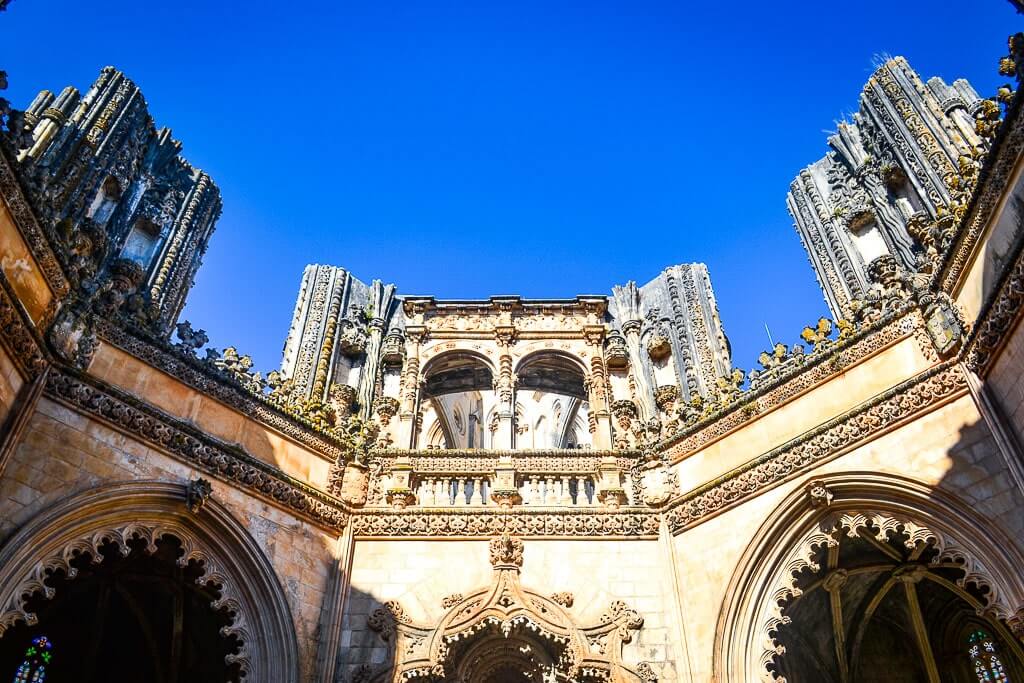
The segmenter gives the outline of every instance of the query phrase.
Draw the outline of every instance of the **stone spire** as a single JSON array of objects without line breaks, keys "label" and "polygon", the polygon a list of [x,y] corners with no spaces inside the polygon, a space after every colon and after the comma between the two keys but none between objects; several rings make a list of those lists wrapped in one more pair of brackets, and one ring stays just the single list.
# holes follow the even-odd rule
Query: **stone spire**
[{"label": "stone spire", "polygon": [[58,96],[46,90],[39,93],[21,117],[25,129],[17,134],[17,156],[22,178],[33,199],[42,222],[50,226],[72,255],[68,267],[71,279],[88,290],[114,272],[129,273],[130,287],[145,303],[145,316],[135,319],[168,336],[185,301],[221,209],[221,194],[209,176],[180,158],[181,145],[167,128],[156,129],[140,89],[120,71],[107,66],[83,97],[75,87],[65,87]]},{"label": "stone spire", "polygon": [[834,317],[851,318],[853,300],[863,298],[869,286],[868,266],[881,256],[891,256],[902,270],[916,271],[918,249],[907,228],[916,216],[934,218],[951,203],[950,186],[963,177],[962,158],[973,158],[985,144],[975,131],[974,115],[982,101],[967,82],[959,79],[950,85],[935,77],[924,83],[901,56],[887,60],[876,69],[861,93],[859,109],[850,122],[842,122],[828,139],[830,150],[825,157],[803,169],[791,185],[786,203]]}]

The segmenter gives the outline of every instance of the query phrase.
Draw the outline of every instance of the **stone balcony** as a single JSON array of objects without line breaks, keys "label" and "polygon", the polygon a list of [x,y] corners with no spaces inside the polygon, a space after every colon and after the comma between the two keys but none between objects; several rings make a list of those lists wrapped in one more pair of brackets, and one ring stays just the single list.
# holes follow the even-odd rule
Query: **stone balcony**
[{"label": "stone balcony", "polygon": [[388,449],[376,452],[371,459],[371,477],[377,480],[369,487],[379,493],[368,504],[401,508],[499,507],[508,508],[515,506],[547,507],[612,508],[635,504],[633,490],[640,462],[640,453],[636,451],[573,449],[527,450],[457,450],[451,449],[401,450]]}]

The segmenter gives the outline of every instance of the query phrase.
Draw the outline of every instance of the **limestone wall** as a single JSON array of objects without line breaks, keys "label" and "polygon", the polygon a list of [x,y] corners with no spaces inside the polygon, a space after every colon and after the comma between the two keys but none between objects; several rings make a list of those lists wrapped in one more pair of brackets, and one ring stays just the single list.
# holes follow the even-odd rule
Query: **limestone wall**
[{"label": "limestone wall", "polygon": [[[596,625],[613,600],[622,600],[642,615],[645,622],[636,638],[622,649],[625,663],[649,662],[662,681],[676,680],[674,643],[678,643],[674,599],[665,546],[656,541],[632,541],[593,539],[569,540],[526,539],[521,579],[524,587],[546,595],[567,590],[575,599],[569,611],[578,626]],[[456,593],[466,594],[490,584],[493,573],[488,557],[488,540],[357,540],[354,547],[350,591],[343,621],[340,654],[340,680],[347,680],[360,664],[388,665],[390,655],[383,640],[367,626],[367,617],[385,601],[397,600],[414,622],[436,624],[445,612],[441,600]]]},{"label": "limestone wall", "polygon": [[1009,334],[1006,344],[995,361],[987,379],[988,386],[1002,413],[1008,421],[1018,442],[1024,444],[1024,384],[1020,381],[1024,372],[1024,327],[1019,326]]},{"label": "limestone wall", "polygon": [[91,374],[121,389],[139,397],[170,415],[195,425],[206,433],[229,444],[237,444],[251,455],[279,468],[286,473],[321,489],[326,489],[330,463],[327,458],[232,408],[107,343],[101,343],[89,368]]},{"label": "limestone wall", "polygon": [[[58,500],[104,483],[123,481],[156,480],[184,482],[204,474],[187,465],[48,399],[42,398],[0,480],[0,545],[17,528]],[[317,629],[330,569],[336,553],[336,538],[272,505],[218,481],[213,481],[213,498],[228,508],[246,527],[275,569],[291,608],[300,648],[299,658],[304,668],[303,680],[309,680],[316,658]]]}]

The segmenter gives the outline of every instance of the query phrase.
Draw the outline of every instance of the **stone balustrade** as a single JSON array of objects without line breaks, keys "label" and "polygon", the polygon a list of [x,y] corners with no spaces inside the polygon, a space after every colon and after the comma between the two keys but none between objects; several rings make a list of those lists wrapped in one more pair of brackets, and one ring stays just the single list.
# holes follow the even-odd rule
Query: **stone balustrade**
[{"label": "stone balustrade", "polygon": [[541,507],[615,507],[634,503],[628,492],[632,489],[631,472],[639,454],[632,451],[595,451],[575,449],[532,451],[479,451],[450,453],[442,450],[433,449],[418,451],[383,450],[375,454],[380,465],[382,488],[386,493],[382,502],[394,507],[507,507],[519,505]]}]

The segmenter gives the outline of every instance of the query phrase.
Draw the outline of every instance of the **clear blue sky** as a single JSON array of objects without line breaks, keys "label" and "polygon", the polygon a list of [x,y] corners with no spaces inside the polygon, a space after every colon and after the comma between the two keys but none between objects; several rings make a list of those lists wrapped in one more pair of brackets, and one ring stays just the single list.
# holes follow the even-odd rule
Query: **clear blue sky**
[{"label": "clear blue sky", "polygon": [[854,109],[876,54],[902,54],[923,76],[968,77],[984,97],[1005,80],[996,73],[1007,35],[1023,23],[1006,0],[821,2],[565,2],[525,0],[480,3],[360,2],[178,2],[14,0],[0,19],[1,67],[10,73],[9,99],[24,107],[39,88],[87,87],[105,64],[121,68],[142,87],[158,125],[171,126],[189,161],[210,173],[223,191],[225,210],[184,314],[220,347],[235,344],[264,371],[277,367],[303,267],[311,261],[345,266],[361,279],[394,281],[402,293],[468,298],[511,293],[534,298],[605,292],[630,278],[645,283],[670,263],[707,262],[737,366],[749,369],[767,343],[763,324],[788,343],[827,310],[784,205],[788,184],[800,168],[820,157],[835,121]]}]

